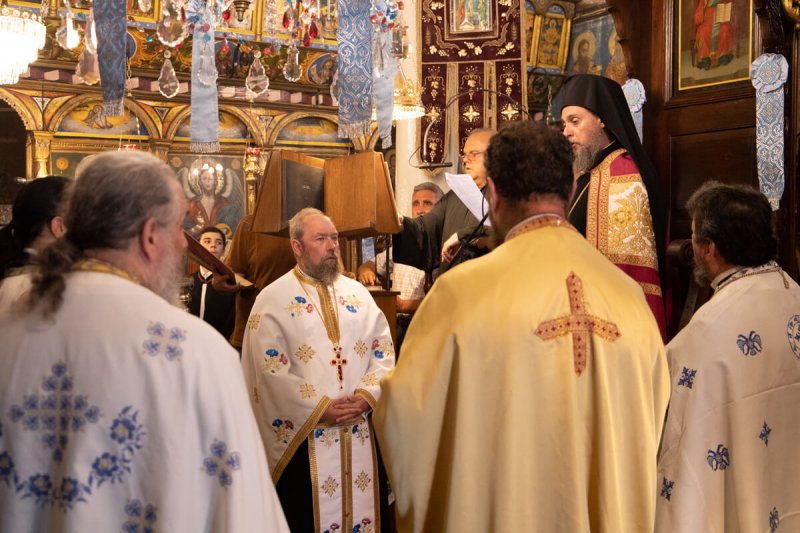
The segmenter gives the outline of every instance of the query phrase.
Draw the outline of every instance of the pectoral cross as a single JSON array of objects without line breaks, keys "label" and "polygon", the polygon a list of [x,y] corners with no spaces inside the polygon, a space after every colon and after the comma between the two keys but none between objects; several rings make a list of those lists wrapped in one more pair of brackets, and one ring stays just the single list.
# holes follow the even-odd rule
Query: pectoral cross
[{"label": "pectoral cross", "polygon": [[343,366],[349,362],[342,357],[342,350],[341,346],[336,342],[333,347],[333,351],[335,356],[330,362],[331,365],[336,367],[337,371],[337,375],[340,385],[340,389],[343,389]]},{"label": "pectoral cross", "polygon": [[588,314],[585,307],[582,280],[571,271],[566,281],[569,296],[570,314],[540,324],[535,331],[536,335],[544,340],[549,340],[571,333],[573,341],[574,371],[579,377],[586,366],[588,356],[591,350],[591,345],[588,341],[592,333],[612,342],[619,338],[621,334],[617,326],[613,323]]}]

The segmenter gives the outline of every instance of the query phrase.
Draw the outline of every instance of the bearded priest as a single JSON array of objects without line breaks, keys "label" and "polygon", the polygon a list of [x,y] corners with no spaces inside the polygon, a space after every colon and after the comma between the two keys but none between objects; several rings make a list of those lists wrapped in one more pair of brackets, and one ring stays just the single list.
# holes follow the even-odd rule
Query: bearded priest
[{"label": "bearded priest", "polygon": [[366,289],[359,283],[339,274],[339,235],[333,222],[318,209],[304,208],[292,218],[289,225],[291,245],[298,264],[295,268],[265,288],[258,296],[249,317],[243,345],[243,369],[260,429],[273,479],[292,531],[380,531],[381,505],[386,501],[370,414],[379,396],[379,381],[394,365],[394,351],[387,320]]}]

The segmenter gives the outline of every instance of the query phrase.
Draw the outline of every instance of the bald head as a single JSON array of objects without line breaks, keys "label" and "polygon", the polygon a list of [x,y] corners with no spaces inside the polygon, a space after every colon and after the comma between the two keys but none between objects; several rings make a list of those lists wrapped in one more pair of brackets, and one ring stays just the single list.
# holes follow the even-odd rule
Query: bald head
[{"label": "bald head", "polygon": [[495,132],[494,130],[486,129],[477,129],[472,132],[467,139],[464,145],[462,156],[462,166],[463,172],[469,174],[480,190],[486,185],[487,172],[484,163],[484,157],[490,141]]}]

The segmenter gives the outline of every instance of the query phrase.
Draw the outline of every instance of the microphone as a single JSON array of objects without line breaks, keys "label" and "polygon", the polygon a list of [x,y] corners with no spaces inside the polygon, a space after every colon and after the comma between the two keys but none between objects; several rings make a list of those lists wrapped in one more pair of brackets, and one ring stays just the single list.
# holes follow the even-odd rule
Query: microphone
[{"label": "microphone", "polygon": [[437,163],[433,162],[429,163],[425,162],[415,168],[426,170],[442,168],[448,168],[454,165],[450,162],[441,162]]}]

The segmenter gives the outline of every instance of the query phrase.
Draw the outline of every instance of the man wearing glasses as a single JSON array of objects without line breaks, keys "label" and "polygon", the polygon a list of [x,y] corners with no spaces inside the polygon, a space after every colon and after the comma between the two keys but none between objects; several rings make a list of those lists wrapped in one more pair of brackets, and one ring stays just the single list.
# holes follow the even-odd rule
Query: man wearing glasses
[{"label": "man wearing glasses", "polygon": [[[430,212],[417,218],[403,217],[403,229],[393,237],[394,260],[420,269],[433,274],[434,278],[447,268],[460,244],[458,241],[467,237],[475,230],[479,221],[452,191],[448,191]],[[488,129],[475,129],[468,137],[464,146],[462,160],[462,171],[471,176],[480,190],[485,190],[487,175],[484,165],[484,154],[495,131]],[[483,255],[487,249],[470,244],[465,257]]]}]

